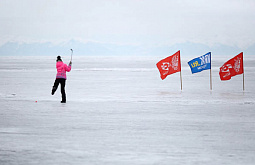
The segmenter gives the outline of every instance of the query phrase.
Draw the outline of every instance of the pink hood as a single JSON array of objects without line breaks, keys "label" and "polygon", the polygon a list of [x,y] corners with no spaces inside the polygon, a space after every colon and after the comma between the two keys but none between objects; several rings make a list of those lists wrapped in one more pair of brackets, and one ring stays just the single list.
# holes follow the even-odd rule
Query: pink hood
[{"label": "pink hood", "polygon": [[56,78],[62,78],[66,79],[66,71],[69,72],[70,72],[71,68],[71,65],[68,66],[61,61],[59,61],[56,63],[57,73]]}]

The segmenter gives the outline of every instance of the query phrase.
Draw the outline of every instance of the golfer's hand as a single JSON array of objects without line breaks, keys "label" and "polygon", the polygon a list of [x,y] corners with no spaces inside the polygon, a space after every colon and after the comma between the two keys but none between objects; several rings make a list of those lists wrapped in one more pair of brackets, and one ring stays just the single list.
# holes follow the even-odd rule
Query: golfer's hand
[{"label": "golfer's hand", "polygon": [[70,61],[69,65],[72,65],[72,62]]}]

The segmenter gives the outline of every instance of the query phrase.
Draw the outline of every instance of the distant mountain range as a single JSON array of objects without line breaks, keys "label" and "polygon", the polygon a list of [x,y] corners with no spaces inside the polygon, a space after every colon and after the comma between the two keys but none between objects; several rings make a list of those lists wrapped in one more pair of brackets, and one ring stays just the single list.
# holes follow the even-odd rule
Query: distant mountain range
[{"label": "distant mountain range", "polygon": [[109,55],[114,56],[126,56],[139,55],[143,56],[148,55],[169,55],[174,53],[179,50],[181,50],[181,54],[185,56],[194,55],[201,55],[206,53],[211,52],[216,55],[235,55],[239,53],[239,52],[243,52],[247,55],[255,55],[255,44],[251,46],[244,50],[241,50],[240,48],[219,44],[211,47],[204,44],[194,43],[189,42],[167,46],[143,46],[127,45],[123,45],[104,43],[89,42],[85,43],[75,40],[71,40],[60,44],[54,44],[50,42],[40,43],[26,43],[10,42],[6,43],[0,47],[0,56],[34,56],[41,55],[45,56],[58,55],[68,55],[71,47],[74,51],[75,55],[105,56]]}]

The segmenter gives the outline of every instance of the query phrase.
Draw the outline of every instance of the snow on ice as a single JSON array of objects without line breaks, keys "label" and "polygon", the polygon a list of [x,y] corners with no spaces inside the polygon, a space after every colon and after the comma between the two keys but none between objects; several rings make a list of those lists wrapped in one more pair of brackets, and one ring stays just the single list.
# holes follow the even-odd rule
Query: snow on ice
[{"label": "snow on ice", "polygon": [[[244,58],[245,72],[245,91],[242,90],[242,75],[235,76],[229,81],[220,81],[218,72],[220,67],[229,57],[212,57],[212,68],[213,90],[210,91],[209,70],[192,75],[187,62],[192,58],[182,58],[183,91],[180,91],[180,74],[178,73],[168,76],[163,82],[155,65],[162,57],[73,57],[73,64],[72,71],[67,74],[66,90],[67,96],[67,104],[60,104],[61,98],[59,88],[54,96],[51,95],[51,89],[53,85],[56,73],[55,64],[55,57],[0,57],[0,105],[0,165],[19,164],[23,165],[34,164],[46,165],[51,164],[81,164],[142,165],[157,164],[164,165],[203,164],[210,165],[221,164],[242,165],[253,165],[255,161],[255,77],[255,61],[253,56]],[[65,63],[69,63],[70,57],[62,57]]]}]

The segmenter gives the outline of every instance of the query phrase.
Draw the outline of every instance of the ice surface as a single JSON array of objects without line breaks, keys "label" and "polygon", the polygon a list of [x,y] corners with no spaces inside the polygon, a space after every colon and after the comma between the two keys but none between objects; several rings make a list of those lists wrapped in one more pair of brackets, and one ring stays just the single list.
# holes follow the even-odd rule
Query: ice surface
[{"label": "ice surface", "polygon": [[[230,58],[222,56],[212,58],[213,91],[209,91],[209,70],[192,75],[187,63],[191,58],[182,58],[183,91],[180,91],[180,74],[178,73],[168,76],[165,80],[161,80],[155,64],[164,57],[73,57],[73,67],[71,72],[67,74],[66,90],[67,96],[67,104],[60,104],[61,97],[59,89],[54,96],[51,96],[51,89],[54,82],[56,73],[55,64],[55,57],[0,57],[0,102],[1,106],[0,115],[0,165],[19,164],[23,165],[34,164],[82,164],[141,165],[158,164],[162,165],[209,164],[253,165],[255,161],[255,68],[255,57],[245,57],[245,91],[242,90],[242,75],[235,76],[229,81],[220,81],[218,73],[220,66]],[[68,63],[69,57],[63,57],[64,62]]]}]

